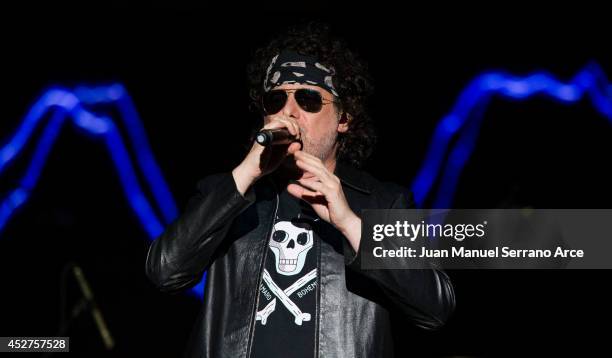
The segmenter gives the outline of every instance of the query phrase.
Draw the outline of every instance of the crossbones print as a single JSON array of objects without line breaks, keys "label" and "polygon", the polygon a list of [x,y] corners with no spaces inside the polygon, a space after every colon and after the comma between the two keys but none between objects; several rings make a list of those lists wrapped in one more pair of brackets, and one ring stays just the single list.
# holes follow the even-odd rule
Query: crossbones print
[{"label": "crossbones print", "polygon": [[[298,274],[302,269],[306,260],[306,256],[313,246],[313,233],[309,225],[302,222],[296,225],[290,221],[280,221],[275,224],[269,243],[269,246],[275,257],[275,267],[278,274],[289,276]],[[268,271],[264,269],[262,278],[265,284],[276,297],[268,303],[266,307],[256,313],[256,320],[261,321],[262,325],[266,325],[268,316],[275,311],[277,298],[287,309],[294,317],[295,324],[300,325],[305,321],[311,321],[311,314],[303,312],[301,310],[290,297],[290,296],[309,282],[316,278],[316,269],[311,270],[310,272],[298,279],[291,285],[283,290],[273,281]]]}]

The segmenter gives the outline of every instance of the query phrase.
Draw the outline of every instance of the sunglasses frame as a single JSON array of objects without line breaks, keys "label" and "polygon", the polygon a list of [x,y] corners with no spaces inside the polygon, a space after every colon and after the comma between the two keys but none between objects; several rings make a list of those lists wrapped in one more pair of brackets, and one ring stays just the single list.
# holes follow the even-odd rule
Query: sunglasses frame
[{"label": "sunglasses frame", "polygon": [[[318,113],[322,110],[323,106],[329,104],[334,103],[338,103],[340,102],[323,98],[323,95],[318,91],[314,89],[308,88],[298,88],[296,89],[273,89],[261,96],[261,107],[266,115],[271,115],[275,114],[279,112],[283,109],[287,102],[289,98],[289,94],[293,94],[295,99],[295,93],[299,91],[311,92],[315,92],[320,96],[321,104],[321,109],[315,112],[308,111],[304,108],[302,106],[296,99],[296,102],[301,109],[308,113]],[[285,92],[286,98],[284,103],[282,107],[277,111],[273,113],[269,113],[266,109],[264,102],[264,95],[274,92],[275,91],[279,91]]]}]

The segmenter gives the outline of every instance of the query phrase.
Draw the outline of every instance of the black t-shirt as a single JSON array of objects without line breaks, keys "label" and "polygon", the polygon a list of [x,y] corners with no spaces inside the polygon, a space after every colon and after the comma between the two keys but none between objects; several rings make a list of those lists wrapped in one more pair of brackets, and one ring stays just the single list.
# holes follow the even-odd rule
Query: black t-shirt
[{"label": "black t-shirt", "polygon": [[273,358],[277,357],[308,358],[314,357],[315,330],[318,312],[316,310],[317,288],[317,254],[318,240],[313,229],[319,219],[309,205],[287,193],[285,185],[280,187],[279,205],[271,235],[269,239],[267,256],[259,293],[259,303],[256,318],[252,358]]}]

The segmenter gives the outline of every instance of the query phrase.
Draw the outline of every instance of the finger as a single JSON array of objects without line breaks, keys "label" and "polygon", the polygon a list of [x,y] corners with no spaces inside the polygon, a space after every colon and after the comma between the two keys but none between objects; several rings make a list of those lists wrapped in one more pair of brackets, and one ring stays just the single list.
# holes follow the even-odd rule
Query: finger
[{"label": "finger", "polygon": [[280,118],[277,120],[284,124],[291,134],[297,137],[299,134],[299,130],[296,125],[292,121],[285,118]]},{"label": "finger", "polygon": [[294,127],[296,134],[295,134],[297,139],[299,139],[301,136],[301,131],[300,127],[295,119],[291,117],[284,117],[284,119],[290,123]]},{"label": "finger", "polygon": [[288,155],[289,154],[293,154],[297,152],[301,149],[302,145],[301,142],[292,142],[289,146],[287,150]]},{"label": "finger", "polygon": [[262,129],[275,129],[281,127],[283,127],[281,122],[277,119],[281,118],[277,116],[267,116]]},{"label": "finger", "polygon": [[300,179],[297,181],[301,184],[300,185],[313,192],[315,192],[319,195],[325,195],[328,190],[323,184],[323,183],[318,180],[314,179]]},{"label": "finger", "polygon": [[301,199],[304,196],[321,196],[322,194],[316,192],[308,189],[302,186],[297,184],[292,183],[287,186],[287,191],[294,196]]},{"label": "finger", "polygon": [[292,135],[296,136],[298,135],[298,131],[294,125],[289,121],[281,117],[270,117],[270,122],[266,124],[263,128],[264,129],[275,129],[286,128]]},{"label": "finger", "polygon": [[295,136],[299,139],[301,135],[301,131],[299,126],[295,120],[293,118],[281,115],[278,115],[270,117],[272,121],[276,121],[284,124],[286,128],[290,131],[291,134]]},{"label": "finger", "polygon": [[315,196],[307,195],[303,195],[301,199],[305,201],[314,207],[314,206],[318,205],[326,207],[328,206],[328,202],[325,197],[326,196],[320,195],[313,195]]},{"label": "finger", "polygon": [[301,169],[309,172],[316,176],[320,181],[326,184],[332,184],[331,177],[328,173],[327,170],[317,165],[309,163],[301,159],[295,161],[297,166]]},{"label": "finger", "polygon": [[333,175],[327,168],[319,158],[312,155],[303,151],[301,151],[294,154],[296,159],[312,165],[321,169],[326,175],[329,179],[333,179]]}]

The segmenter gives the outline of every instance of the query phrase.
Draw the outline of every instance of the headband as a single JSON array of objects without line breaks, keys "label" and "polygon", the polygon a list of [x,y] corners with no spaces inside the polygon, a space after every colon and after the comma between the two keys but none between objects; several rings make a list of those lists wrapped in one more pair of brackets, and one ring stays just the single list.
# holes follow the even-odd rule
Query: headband
[{"label": "headband", "polygon": [[328,68],[319,63],[314,57],[305,56],[292,51],[283,51],[272,59],[270,64],[267,69],[263,86],[266,93],[275,87],[285,84],[304,84],[318,86],[328,91],[338,98],[338,95],[333,85],[332,77],[336,74],[333,67]]}]

